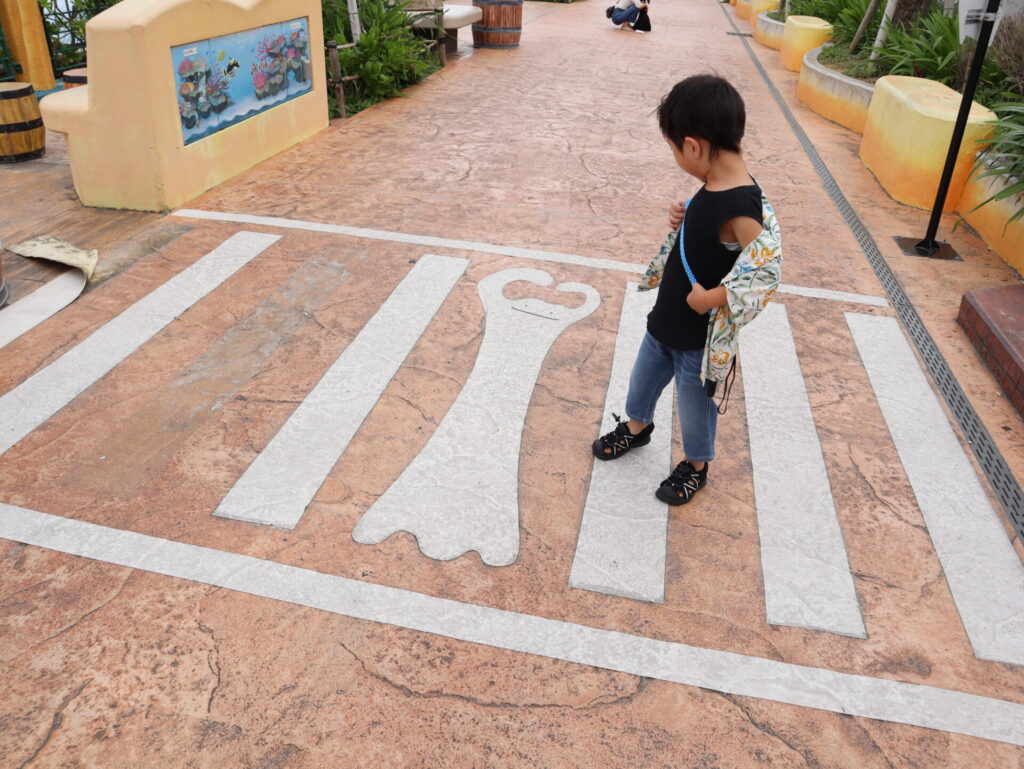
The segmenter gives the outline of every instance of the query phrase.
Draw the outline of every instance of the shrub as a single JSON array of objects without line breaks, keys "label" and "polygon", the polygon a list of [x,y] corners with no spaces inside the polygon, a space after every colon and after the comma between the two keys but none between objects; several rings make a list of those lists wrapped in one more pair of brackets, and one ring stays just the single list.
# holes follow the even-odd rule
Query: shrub
[{"label": "shrub", "polygon": [[848,0],[790,0],[789,15],[796,15],[811,16],[821,18],[832,23],[838,18],[841,12],[848,5]]},{"label": "shrub", "polygon": [[[415,84],[437,69],[434,53],[428,40],[415,34],[405,10],[407,3],[392,4],[384,0],[359,0],[360,21],[364,29],[355,47],[338,51],[343,75],[358,75],[359,79],[345,83],[346,106],[353,114],[373,104],[400,93],[405,87]],[[325,35],[344,45],[350,38],[348,13],[343,0],[323,0]],[[331,95],[329,99],[332,116],[337,116],[340,112]]]},{"label": "shrub", "polygon": [[[835,45],[848,48],[852,42],[858,28],[869,8],[870,0],[848,0],[835,19],[830,20],[833,25]],[[868,48],[872,45],[878,31],[884,11],[884,2],[879,4],[858,45],[858,50]]]},{"label": "shrub", "polygon": [[878,51],[878,64],[880,71],[894,75],[907,75],[932,79],[953,86],[961,76],[961,46],[959,40],[958,19],[945,15],[940,7],[936,6],[926,15],[909,25],[890,24],[885,44]]},{"label": "shrub", "polygon": [[[877,62],[879,74],[908,75],[936,80],[957,90],[963,89],[974,53],[974,41],[968,39],[964,45],[959,42],[959,24],[956,16],[947,16],[939,5],[933,5],[931,11],[910,25],[891,24],[885,44],[879,49]],[[1012,82],[1000,66],[993,47],[982,65],[975,97],[976,101],[988,105],[1014,98]]]}]

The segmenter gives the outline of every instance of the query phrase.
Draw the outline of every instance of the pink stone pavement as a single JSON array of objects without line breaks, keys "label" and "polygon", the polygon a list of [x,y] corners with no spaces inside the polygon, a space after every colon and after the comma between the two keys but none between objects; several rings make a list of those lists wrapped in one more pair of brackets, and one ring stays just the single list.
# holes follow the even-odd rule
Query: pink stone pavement
[{"label": "pink stone pavement", "polygon": [[[721,428],[709,487],[668,519],[665,603],[651,604],[569,587],[568,580],[592,467],[589,445],[599,431],[625,284],[636,275],[490,253],[251,224],[170,217],[154,224],[188,229],[0,352],[0,393],[10,390],[240,230],[281,235],[278,241],[0,457],[0,502],[54,515],[474,605],[799,665],[1024,703],[1024,668],[976,659],[901,461],[844,321],[844,312],[895,318],[894,309],[780,294],[788,313],[868,636],[862,639],[767,623],[745,404],[740,383]],[[1024,768],[1024,746],[728,693],[447,638],[0,539],[0,767],[279,767],[619,767]],[[651,113],[673,82],[711,69],[734,81],[747,102],[747,162],[775,206],[786,241],[785,283],[882,297],[886,294],[717,2],[658,0],[648,36],[612,30],[599,3],[526,3],[520,49],[474,51],[464,39],[458,59],[414,89],[332,128],[194,200],[188,209],[251,214],[646,264],[665,234],[667,204],[697,189],[673,163]],[[602,304],[558,339],[546,357],[527,412],[519,466],[520,554],[511,567],[488,567],[473,553],[445,563],[425,557],[407,533],[368,547],[352,540],[357,521],[425,446],[471,374],[485,320],[475,286],[484,276],[512,267],[531,267],[596,287]],[[211,516],[221,499],[424,253],[463,257],[470,264],[291,532]],[[942,264],[901,256],[891,236],[923,233],[928,214],[889,201],[857,157],[857,137],[805,110],[795,98],[797,75],[782,70],[776,52],[754,45],[756,54],[880,247],[1012,470],[1024,478],[1023,424],[954,323],[961,294],[967,290],[1019,281],[967,228],[942,227],[965,260]],[[507,294],[567,302],[553,289],[515,284]]]}]

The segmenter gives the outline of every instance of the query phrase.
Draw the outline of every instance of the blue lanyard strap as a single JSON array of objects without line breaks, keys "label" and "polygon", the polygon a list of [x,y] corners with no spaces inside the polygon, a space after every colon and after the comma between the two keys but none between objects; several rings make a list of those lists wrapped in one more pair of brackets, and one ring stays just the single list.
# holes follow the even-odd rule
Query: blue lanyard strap
[{"label": "blue lanyard strap", "polygon": [[[684,234],[685,212],[684,217],[679,226],[677,242],[678,242],[680,256],[683,268],[691,285],[697,283],[695,276],[686,259],[684,244]],[[693,198],[689,198],[685,204],[688,210]]]}]

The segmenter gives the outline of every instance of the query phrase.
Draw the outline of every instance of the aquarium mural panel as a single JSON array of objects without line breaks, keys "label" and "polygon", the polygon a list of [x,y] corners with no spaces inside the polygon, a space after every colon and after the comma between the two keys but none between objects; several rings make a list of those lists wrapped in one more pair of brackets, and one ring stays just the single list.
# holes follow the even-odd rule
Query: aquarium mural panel
[{"label": "aquarium mural panel", "polygon": [[171,49],[177,88],[178,107],[185,145],[194,142],[312,90],[311,68],[309,54],[308,17],[178,46]]}]

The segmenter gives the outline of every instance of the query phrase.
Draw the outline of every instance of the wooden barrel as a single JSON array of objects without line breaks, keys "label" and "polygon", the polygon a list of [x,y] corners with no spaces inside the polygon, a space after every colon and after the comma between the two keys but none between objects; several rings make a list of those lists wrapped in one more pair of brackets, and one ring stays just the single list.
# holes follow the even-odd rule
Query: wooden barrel
[{"label": "wooden barrel", "polygon": [[14,163],[41,157],[45,150],[45,132],[38,104],[33,87],[29,84],[14,82],[0,82],[0,163]]},{"label": "wooden barrel", "polygon": [[514,48],[519,46],[522,23],[522,0],[473,0],[473,4],[481,8],[483,16],[480,22],[472,25],[474,48]]},{"label": "wooden barrel", "polygon": [[65,71],[62,77],[65,90],[71,88],[81,86],[87,84],[87,68],[83,67]]}]

